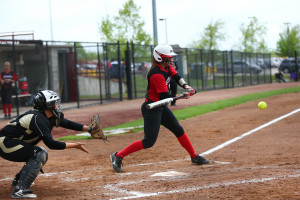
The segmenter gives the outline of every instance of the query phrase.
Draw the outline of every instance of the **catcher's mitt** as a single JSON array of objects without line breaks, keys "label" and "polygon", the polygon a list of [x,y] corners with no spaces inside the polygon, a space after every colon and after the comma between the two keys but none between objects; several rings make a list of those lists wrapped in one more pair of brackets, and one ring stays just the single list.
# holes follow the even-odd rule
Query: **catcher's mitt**
[{"label": "catcher's mitt", "polygon": [[108,141],[107,137],[103,132],[100,122],[100,116],[101,115],[97,114],[93,116],[90,121],[89,126],[88,132],[90,133],[93,138],[98,139],[102,139],[106,141]]}]

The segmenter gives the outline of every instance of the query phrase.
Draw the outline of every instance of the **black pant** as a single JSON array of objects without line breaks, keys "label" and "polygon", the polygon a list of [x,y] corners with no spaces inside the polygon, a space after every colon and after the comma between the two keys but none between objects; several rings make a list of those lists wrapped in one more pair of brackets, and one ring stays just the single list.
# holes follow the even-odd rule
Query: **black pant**
[{"label": "black pant", "polygon": [[0,136],[0,156],[5,159],[10,161],[19,162],[25,162],[30,158],[34,156],[34,153],[35,147],[23,141],[17,139],[13,139],[8,137],[2,136]]},{"label": "black pant", "polygon": [[3,104],[11,104],[12,102],[12,97],[13,89],[11,88],[4,88],[4,86],[1,90],[2,105]]},{"label": "black pant", "polygon": [[159,133],[160,125],[162,125],[169,129],[176,137],[180,137],[184,134],[184,130],[183,129],[174,115],[167,105],[166,105],[152,109],[147,110],[146,105],[150,102],[146,102],[142,105],[141,109],[144,120],[144,138],[142,141],[144,148],[148,148],[152,147],[155,143]]}]

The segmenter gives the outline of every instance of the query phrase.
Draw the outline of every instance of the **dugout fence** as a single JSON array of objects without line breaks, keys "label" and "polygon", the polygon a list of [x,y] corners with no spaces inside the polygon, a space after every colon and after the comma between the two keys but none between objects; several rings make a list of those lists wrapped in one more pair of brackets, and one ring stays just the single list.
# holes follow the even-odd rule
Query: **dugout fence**
[{"label": "dugout fence", "polygon": [[[128,99],[143,98],[146,93],[147,82],[146,77],[148,71],[152,65],[152,54],[154,47],[153,45],[143,45],[131,43],[118,43],[80,42],[58,41],[24,40],[0,40],[0,70],[4,71],[4,61],[11,61],[12,70],[18,74],[18,80],[14,86],[14,99],[13,112],[15,117],[32,105],[33,95],[40,90],[49,89],[58,93],[61,97],[64,109],[75,108],[99,104],[103,104]],[[178,72],[191,86],[199,91],[239,87],[268,83],[272,83],[272,71],[270,54],[241,52],[235,51],[221,51],[186,48],[181,48],[177,45],[173,45],[174,50],[178,55],[176,59],[178,67]],[[298,52],[295,52],[296,63],[298,67]]]}]

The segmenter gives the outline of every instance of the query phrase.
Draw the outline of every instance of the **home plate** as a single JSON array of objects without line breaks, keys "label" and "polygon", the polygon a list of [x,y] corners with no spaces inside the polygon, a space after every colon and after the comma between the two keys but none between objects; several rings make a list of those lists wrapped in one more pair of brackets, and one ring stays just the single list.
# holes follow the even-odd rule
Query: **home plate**
[{"label": "home plate", "polygon": [[185,173],[174,171],[168,171],[166,172],[162,172],[156,173],[150,176],[183,176],[187,174]]}]

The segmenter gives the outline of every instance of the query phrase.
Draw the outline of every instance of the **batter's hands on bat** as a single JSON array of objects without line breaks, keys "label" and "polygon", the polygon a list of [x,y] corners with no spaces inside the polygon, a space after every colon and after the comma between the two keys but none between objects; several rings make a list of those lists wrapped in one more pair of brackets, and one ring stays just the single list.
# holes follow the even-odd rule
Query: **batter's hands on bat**
[{"label": "batter's hands on bat", "polygon": [[184,95],[183,99],[189,99],[191,95],[189,92],[185,92],[183,93]]},{"label": "batter's hands on bat", "polygon": [[190,96],[193,96],[196,92],[193,88],[188,85],[185,85],[184,89],[189,93],[190,93]]}]

